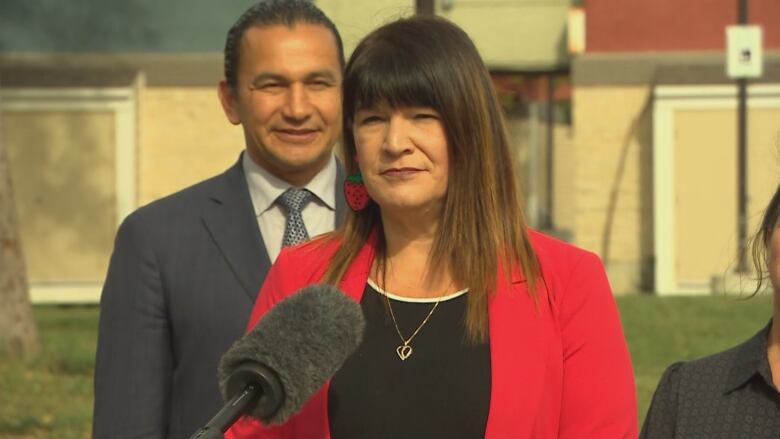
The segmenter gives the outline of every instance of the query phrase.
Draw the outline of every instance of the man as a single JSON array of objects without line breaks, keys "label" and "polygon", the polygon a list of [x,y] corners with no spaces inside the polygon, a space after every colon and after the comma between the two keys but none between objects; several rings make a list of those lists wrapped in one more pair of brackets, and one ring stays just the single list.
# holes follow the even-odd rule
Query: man
[{"label": "man", "polygon": [[141,208],[127,218],[119,228],[102,296],[95,379],[95,404],[93,433],[95,438],[188,438],[223,406],[216,381],[216,367],[223,352],[243,334],[250,311],[268,269],[282,247],[332,229],[344,210],[343,194],[338,189],[344,173],[331,152],[341,128],[341,78],[344,61],[341,40],[333,23],[317,8],[305,0],[272,0],[255,5],[242,15],[229,31],[225,49],[225,79],[219,84],[219,96],[229,122],[242,125],[247,147],[237,163],[224,173]]}]

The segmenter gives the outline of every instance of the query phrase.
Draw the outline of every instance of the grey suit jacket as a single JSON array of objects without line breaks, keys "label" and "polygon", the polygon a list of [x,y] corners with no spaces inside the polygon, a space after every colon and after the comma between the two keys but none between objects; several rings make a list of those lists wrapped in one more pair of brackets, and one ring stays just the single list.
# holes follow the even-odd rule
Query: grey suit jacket
[{"label": "grey suit jacket", "polygon": [[[118,231],[102,295],[95,377],[95,398],[93,432],[94,438],[187,438],[210,419],[223,406],[216,379],[216,368],[222,353],[243,333],[256,296],[271,264],[256,221],[240,159],[224,173],[140,208],[125,219]],[[336,214],[337,222],[344,216],[343,192],[337,189]],[[336,188],[344,178],[343,167],[338,166]]]}]

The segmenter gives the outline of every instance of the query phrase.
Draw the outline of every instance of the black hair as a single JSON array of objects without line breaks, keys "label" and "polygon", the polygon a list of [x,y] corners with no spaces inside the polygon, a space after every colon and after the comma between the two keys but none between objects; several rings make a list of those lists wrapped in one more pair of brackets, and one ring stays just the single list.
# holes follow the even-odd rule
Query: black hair
[{"label": "black hair", "polygon": [[761,290],[765,280],[768,276],[769,267],[768,266],[768,248],[774,231],[777,226],[780,219],[780,184],[777,189],[764,212],[760,226],[758,230],[752,239],[752,258],[756,270],[757,280],[757,285],[753,294],[757,293]]},{"label": "black hair", "polygon": [[316,6],[310,0],[264,0],[253,5],[242,14],[229,30],[227,35],[224,52],[224,75],[227,83],[234,91],[237,86],[237,72],[240,59],[240,47],[241,41],[247,29],[256,26],[260,27],[278,25],[284,25],[292,28],[295,24],[302,23],[321,25],[331,31],[336,41],[339,55],[339,61],[342,69],[345,63],[344,58],[343,44],[339,33],[334,23]]}]

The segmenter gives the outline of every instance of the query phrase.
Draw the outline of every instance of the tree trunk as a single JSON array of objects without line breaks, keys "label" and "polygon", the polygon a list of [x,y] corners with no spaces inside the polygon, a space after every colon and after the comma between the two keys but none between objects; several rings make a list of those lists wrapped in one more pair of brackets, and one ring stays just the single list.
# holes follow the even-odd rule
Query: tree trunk
[{"label": "tree trunk", "polygon": [[2,141],[0,141],[0,355],[8,355],[12,357],[19,357],[37,353],[40,347],[35,323],[29,298],[25,263],[19,235],[8,156]]}]

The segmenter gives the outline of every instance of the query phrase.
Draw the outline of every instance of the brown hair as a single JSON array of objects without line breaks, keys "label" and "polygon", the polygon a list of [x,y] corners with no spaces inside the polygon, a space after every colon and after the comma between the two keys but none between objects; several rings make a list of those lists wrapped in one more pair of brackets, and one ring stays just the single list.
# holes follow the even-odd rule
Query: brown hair
[{"label": "brown hair", "polygon": [[[443,267],[449,268],[456,284],[468,288],[467,334],[472,341],[486,340],[488,332],[487,298],[494,289],[500,268],[509,279],[512,269],[518,269],[524,274],[531,295],[536,299],[535,287],[539,272],[538,263],[529,239],[522,209],[521,195],[513,170],[513,160],[501,108],[488,72],[471,40],[463,30],[443,18],[416,16],[384,25],[365,37],[353,52],[346,67],[343,86],[344,130],[344,161],[349,174],[357,173],[353,119],[358,110],[384,104],[394,108],[417,106],[434,108],[440,115],[446,132],[450,167],[441,224],[429,258],[431,273],[439,273]],[[376,256],[380,267],[385,267],[386,251],[379,208],[372,200],[363,211],[349,213],[344,224],[332,235],[342,243],[330,263],[324,279],[328,283],[337,283],[374,229],[379,230]]]},{"label": "brown hair", "polygon": [[752,258],[757,274],[757,284],[754,295],[761,290],[768,275],[768,249],[771,238],[780,218],[780,185],[778,185],[775,193],[765,210],[759,229],[753,237],[751,241]]}]

